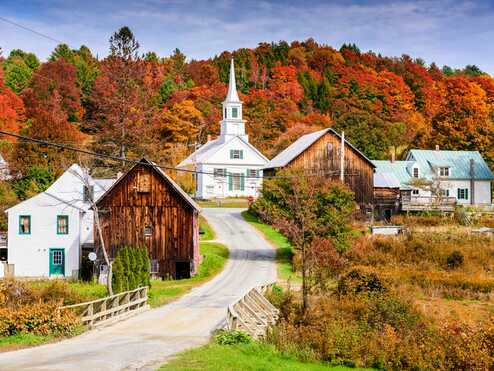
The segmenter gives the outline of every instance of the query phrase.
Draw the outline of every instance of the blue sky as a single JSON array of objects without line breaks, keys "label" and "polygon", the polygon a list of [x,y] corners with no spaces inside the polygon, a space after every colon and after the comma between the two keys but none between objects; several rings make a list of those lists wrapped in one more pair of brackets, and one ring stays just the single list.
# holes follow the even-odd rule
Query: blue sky
[{"label": "blue sky", "polygon": [[[152,50],[161,55],[169,55],[176,46],[190,58],[207,58],[226,50],[232,50],[242,47],[254,47],[261,41],[300,40],[312,37],[317,41],[339,48],[342,43],[355,43],[364,51],[370,50],[389,56],[409,55],[442,65],[461,67],[467,64],[476,64],[483,70],[494,75],[494,4],[488,1],[421,1],[315,1],[288,1],[221,0],[217,1],[185,0],[98,1],[52,0],[0,0],[0,15],[76,47],[84,44],[101,57],[107,54],[109,36],[121,26],[127,25],[132,29],[141,45],[141,52]],[[40,58],[45,59],[55,47],[56,43],[0,21],[0,46],[6,55],[13,47],[35,52]]]}]

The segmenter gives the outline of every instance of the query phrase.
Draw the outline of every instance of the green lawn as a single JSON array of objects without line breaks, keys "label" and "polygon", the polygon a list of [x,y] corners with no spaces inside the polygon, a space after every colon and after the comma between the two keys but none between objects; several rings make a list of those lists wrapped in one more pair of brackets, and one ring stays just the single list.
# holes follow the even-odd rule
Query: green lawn
[{"label": "green lawn", "polygon": [[159,371],[185,370],[224,371],[235,371],[239,370],[246,371],[282,371],[316,371],[331,370],[335,371],[354,370],[360,370],[339,366],[334,367],[319,363],[304,363],[280,354],[273,346],[255,342],[254,343],[222,346],[213,343],[208,345],[181,353],[162,366]]},{"label": "green lawn", "polygon": [[200,215],[199,220],[200,230],[204,233],[200,236],[201,241],[205,241],[214,240],[215,236],[215,233],[211,226],[208,223],[206,219],[202,216],[201,217]]},{"label": "green lawn", "polygon": [[189,291],[193,288],[209,280],[223,269],[229,255],[229,251],[224,245],[213,242],[200,242],[200,253],[203,259],[199,267],[198,274],[190,279],[176,280],[152,280],[149,292],[149,304],[153,307],[157,307],[176,299]]},{"label": "green lawn", "polygon": [[[0,353],[39,345],[45,344],[50,342],[59,341],[67,337],[61,337],[53,335],[37,335],[30,333],[18,333],[20,334],[13,335],[6,337],[0,337]],[[82,333],[85,329],[85,327],[81,326],[75,332],[74,336]]]},{"label": "green lawn", "polygon": [[248,208],[248,200],[243,198],[232,198],[228,199],[219,199],[203,201],[197,201],[200,207],[205,208],[215,208],[219,207],[224,208]]},{"label": "green lawn", "polygon": [[300,282],[301,278],[297,274],[293,272],[291,259],[293,254],[293,249],[287,238],[277,230],[271,226],[264,223],[248,211],[243,211],[242,215],[244,219],[262,233],[267,240],[276,248],[276,255],[278,267],[278,278],[282,280],[289,280],[292,282]]}]

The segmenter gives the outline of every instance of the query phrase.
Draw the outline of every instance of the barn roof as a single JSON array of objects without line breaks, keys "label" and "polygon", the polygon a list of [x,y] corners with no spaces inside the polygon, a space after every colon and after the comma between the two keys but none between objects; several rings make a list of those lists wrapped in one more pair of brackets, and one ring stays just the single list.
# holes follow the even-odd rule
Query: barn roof
[{"label": "barn roof", "polygon": [[173,180],[155,163],[143,157],[142,159],[128,170],[124,175],[120,176],[104,194],[98,199],[97,203],[100,203],[122,180],[129,173],[139,164],[146,165],[146,164],[157,172],[164,180],[167,183],[183,198],[185,202],[191,206],[194,210],[199,211],[201,210],[197,203]]},{"label": "barn roof", "polygon": [[[328,133],[331,133],[341,139],[341,135],[331,128],[328,128],[311,133],[302,136],[281,152],[270,161],[263,169],[278,168],[283,167],[287,165],[291,162],[324,135]],[[373,167],[375,167],[371,160],[370,160],[360,151],[345,139],[346,146],[347,145],[359,154],[363,158]]]}]

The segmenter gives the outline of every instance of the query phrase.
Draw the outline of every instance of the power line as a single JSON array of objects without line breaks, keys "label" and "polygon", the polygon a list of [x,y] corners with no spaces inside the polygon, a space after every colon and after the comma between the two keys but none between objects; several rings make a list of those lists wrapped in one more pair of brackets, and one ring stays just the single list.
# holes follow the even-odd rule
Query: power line
[{"label": "power line", "polygon": [[[43,146],[47,146],[57,148],[62,150],[66,150],[88,155],[93,157],[123,162],[135,165],[139,164],[149,166],[149,164],[145,162],[141,162],[140,160],[133,160],[111,155],[103,154],[92,151],[63,144],[56,143],[4,131],[0,129],[0,134]],[[153,163],[153,165],[163,170],[167,170],[195,174],[200,174],[209,175],[215,177],[214,173],[209,172],[185,169],[178,169],[170,166]],[[310,176],[338,175],[340,171],[325,171],[323,172],[319,169],[304,169],[308,172],[312,170],[313,174],[305,174],[303,175]],[[300,175],[288,176],[255,176],[243,175],[245,179],[284,179],[296,177]],[[345,175],[352,176],[357,174],[347,174]]]},{"label": "power line", "polygon": [[1,16],[0,15],[0,20],[10,24],[28,31],[45,38],[49,40],[60,44],[64,43],[63,41],[59,40],[28,27],[20,24],[8,19]]}]

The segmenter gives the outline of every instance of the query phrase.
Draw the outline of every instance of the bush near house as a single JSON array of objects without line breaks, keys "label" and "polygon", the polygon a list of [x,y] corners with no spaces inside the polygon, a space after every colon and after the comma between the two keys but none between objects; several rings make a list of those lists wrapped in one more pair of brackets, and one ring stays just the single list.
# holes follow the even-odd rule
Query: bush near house
[{"label": "bush near house", "polygon": [[29,334],[47,336],[63,336],[72,335],[77,332],[79,322],[77,317],[70,311],[57,309],[66,297],[74,296],[67,288],[67,283],[63,284],[57,281],[50,286],[37,291],[29,287],[28,284],[13,280],[0,280],[0,336],[3,337],[22,334]]},{"label": "bush near house", "polygon": [[114,293],[124,292],[144,286],[150,286],[150,262],[146,248],[125,247],[118,250],[113,264],[112,275],[112,282]]}]

